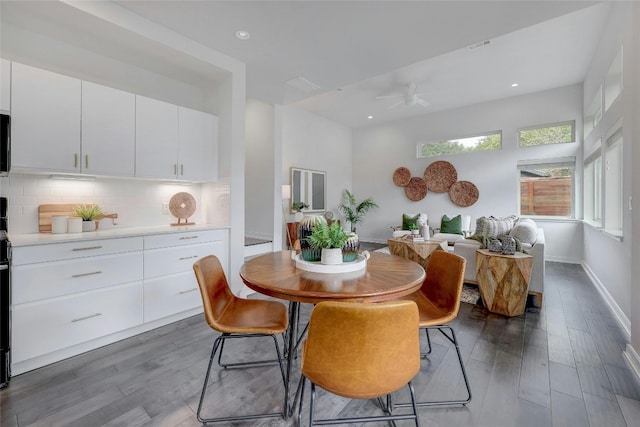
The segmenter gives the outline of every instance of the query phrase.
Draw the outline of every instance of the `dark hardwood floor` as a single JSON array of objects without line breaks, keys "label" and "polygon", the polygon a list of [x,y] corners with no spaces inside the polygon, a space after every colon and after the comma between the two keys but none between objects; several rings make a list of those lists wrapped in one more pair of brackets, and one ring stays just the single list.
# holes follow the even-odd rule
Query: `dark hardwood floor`
[{"label": "dark hardwood floor", "polygon": [[[622,353],[627,343],[625,335],[580,266],[548,262],[543,308],[515,318],[507,318],[489,313],[480,305],[463,304],[459,315],[454,323],[472,387],[473,401],[465,407],[419,409],[422,426],[580,426],[640,426],[640,384],[625,363]],[[185,320],[13,378],[8,388],[0,392],[0,425],[5,426],[199,426],[195,414],[210,349],[215,334],[206,324],[202,315]],[[242,370],[215,370],[211,377],[210,394],[205,403],[205,414],[273,410],[281,404],[283,389],[275,366]],[[422,371],[414,381],[420,400],[435,396],[441,399],[463,394],[464,386],[454,349],[440,334],[432,333],[433,353],[422,365]],[[374,401],[351,401],[321,392],[317,405],[323,416],[344,415],[378,410]],[[244,358],[263,355],[273,349],[268,340],[244,340],[228,344],[225,354]],[[266,419],[232,425],[253,426],[294,426],[294,420]],[[305,400],[302,425],[307,424]],[[304,306],[302,322],[311,308]],[[403,390],[396,398],[401,401],[407,395]]]}]

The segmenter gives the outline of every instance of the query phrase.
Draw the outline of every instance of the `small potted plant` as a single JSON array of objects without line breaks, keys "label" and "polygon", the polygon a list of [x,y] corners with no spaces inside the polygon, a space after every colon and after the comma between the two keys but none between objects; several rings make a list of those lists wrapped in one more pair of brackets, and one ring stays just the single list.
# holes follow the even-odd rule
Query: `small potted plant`
[{"label": "small potted plant", "polygon": [[418,236],[419,234],[419,229],[417,225],[415,224],[409,224],[408,227],[412,236]]},{"label": "small potted plant", "polygon": [[309,205],[303,202],[296,202],[292,204],[292,209],[295,213],[294,218],[296,222],[300,222],[302,220],[303,216],[302,210],[304,209],[308,209]]},{"label": "small potted plant", "polygon": [[96,227],[95,220],[104,214],[101,209],[98,205],[86,204],[75,206],[73,211],[76,216],[82,218],[83,222],[83,231],[95,231]]},{"label": "small potted plant", "polygon": [[312,248],[321,248],[321,264],[340,264],[343,262],[342,249],[349,238],[349,236],[342,228],[338,222],[333,222],[330,226],[325,223],[319,223],[314,226],[312,234],[306,239]]}]

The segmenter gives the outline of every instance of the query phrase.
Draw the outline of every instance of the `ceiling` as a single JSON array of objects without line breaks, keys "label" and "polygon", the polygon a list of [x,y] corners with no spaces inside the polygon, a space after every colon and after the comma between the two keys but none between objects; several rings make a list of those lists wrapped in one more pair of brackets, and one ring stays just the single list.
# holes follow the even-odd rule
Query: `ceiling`
[{"label": "ceiling", "polygon": [[[245,63],[247,68],[247,96],[274,104],[292,104],[351,127],[358,127],[582,82],[611,7],[607,2],[576,1],[152,1],[123,0],[114,2],[134,13]],[[172,64],[170,55],[158,53],[148,46],[128,43],[120,30],[79,18],[80,12],[73,10],[73,3],[2,1],[3,20],[24,26],[24,15],[40,16],[40,20],[76,29],[92,39],[96,50],[140,66],[161,67],[169,77],[199,83],[206,82],[208,70],[196,62],[177,56]],[[378,95],[399,94],[410,83],[414,83],[430,106],[387,108],[398,99],[376,99]],[[315,85],[311,90],[302,90],[287,83],[300,78]],[[251,35],[247,41],[235,38],[236,30],[247,30]],[[35,31],[48,32],[42,21]],[[76,34],[77,43],[89,44]],[[482,47],[469,49],[479,43]]]}]

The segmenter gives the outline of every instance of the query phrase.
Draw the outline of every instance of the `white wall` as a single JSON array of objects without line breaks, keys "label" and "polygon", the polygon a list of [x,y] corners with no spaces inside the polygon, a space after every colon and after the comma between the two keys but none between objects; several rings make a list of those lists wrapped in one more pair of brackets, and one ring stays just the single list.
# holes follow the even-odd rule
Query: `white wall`
[{"label": "white wall", "polygon": [[245,236],[272,240],[274,233],[273,185],[275,172],[274,167],[274,119],[274,106],[252,99],[246,102],[246,125],[245,132],[246,136],[245,177]]},{"label": "white wall", "polygon": [[[325,171],[327,175],[327,210],[332,210],[338,219],[337,206],[341,202],[344,189],[352,189],[352,129],[295,107],[282,107],[282,183],[290,183],[290,168],[294,167]],[[288,221],[293,221],[292,216],[287,213]],[[343,226],[348,226],[343,221]]]},{"label": "white wall", "polygon": [[[632,184],[633,210],[636,214],[632,216],[632,237],[631,260],[640,260],[640,213],[640,185],[636,184],[640,182],[640,162],[640,120],[633,120],[632,141],[632,164],[637,166],[632,171]],[[631,269],[631,277],[635,278],[631,287],[631,304],[633,308],[631,315],[631,348],[627,351],[636,363],[635,368],[636,374],[640,377],[640,308],[640,288],[637,284],[637,280],[640,276],[640,262],[633,262]],[[633,57],[632,75],[637,77],[631,81],[632,86],[629,91],[632,95],[632,113],[637,118],[640,114],[640,82],[637,78],[640,74],[640,56],[637,52],[640,46],[640,3],[636,1],[633,5],[632,20],[636,23],[633,27],[632,44],[636,48]]]},{"label": "white wall", "polygon": [[[623,45],[623,88],[622,92],[607,111],[603,111],[602,118],[595,128],[585,138],[585,156],[592,152],[591,148],[601,139],[606,142],[606,134],[621,117],[624,121],[623,128],[623,200],[627,201],[631,193],[632,162],[631,157],[633,136],[632,134],[633,122],[637,120],[637,111],[633,113],[631,90],[639,77],[632,72],[632,65],[639,46],[632,45],[632,2],[613,2],[612,11],[584,82],[584,97],[585,107],[593,97],[598,87],[603,84],[607,71],[619,49]],[[632,212],[625,208],[623,212],[623,237],[621,241],[605,234],[589,225],[584,225],[584,264],[611,304],[625,316],[620,320],[628,326],[632,308],[631,301],[631,286]]]},{"label": "white wall", "polygon": [[[517,161],[553,157],[575,156],[581,160],[581,146],[579,142],[539,147],[518,148],[516,139],[517,131],[521,127],[572,120],[576,121],[576,140],[581,141],[582,117],[582,85],[573,85],[567,87],[485,103],[458,109],[421,116],[380,125],[374,125],[354,131],[354,153],[353,172],[354,192],[360,197],[372,196],[381,208],[370,212],[358,232],[362,240],[385,242],[390,235],[390,226],[399,225],[403,213],[427,212],[431,227],[438,227],[443,214],[465,213],[472,216],[472,229],[478,216],[500,216],[518,213],[518,191],[519,173],[516,167]],[[395,186],[391,178],[398,167],[407,167],[414,176],[422,177],[427,166],[437,160],[446,160],[453,164],[460,180],[472,181],[479,190],[479,199],[474,205],[464,208],[454,205],[446,193],[429,193],[422,201],[413,202],[406,198],[403,188]],[[416,146],[419,141],[427,142],[475,135],[502,129],[502,147],[501,151],[468,153],[430,158],[416,158]],[[579,233],[572,239],[577,245],[554,244],[554,236],[549,235],[546,248],[548,257],[578,262],[582,259],[580,230],[574,223],[537,221],[542,228],[553,225],[549,230],[566,234]]]}]

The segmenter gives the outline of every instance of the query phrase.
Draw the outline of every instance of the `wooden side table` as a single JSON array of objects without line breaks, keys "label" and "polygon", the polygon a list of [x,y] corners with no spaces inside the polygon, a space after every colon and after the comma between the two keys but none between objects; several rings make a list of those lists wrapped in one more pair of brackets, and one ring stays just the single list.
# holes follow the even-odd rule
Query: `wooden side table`
[{"label": "wooden side table", "polygon": [[426,269],[429,257],[434,252],[440,250],[447,251],[447,242],[443,240],[432,239],[416,242],[402,238],[393,238],[388,240],[388,244],[390,253],[413,261],[419,264]]},{"label": "wooden side table", "polygon": [[476,252],[476,272],[478,285],[482,301],[489,311],[508,316],[518,316],[524,313],[533,263],[533,256],[518,252],[512,255],[507,255],[479,248]]}]

